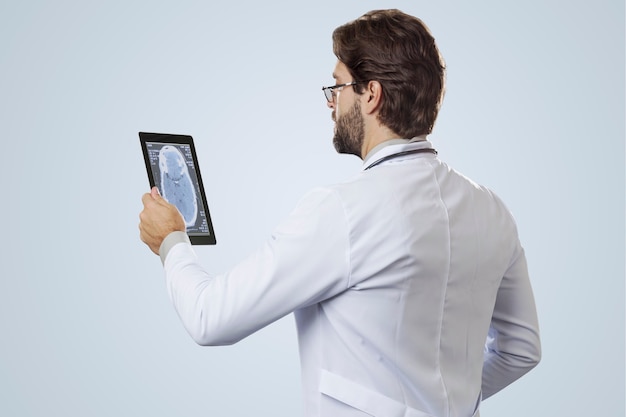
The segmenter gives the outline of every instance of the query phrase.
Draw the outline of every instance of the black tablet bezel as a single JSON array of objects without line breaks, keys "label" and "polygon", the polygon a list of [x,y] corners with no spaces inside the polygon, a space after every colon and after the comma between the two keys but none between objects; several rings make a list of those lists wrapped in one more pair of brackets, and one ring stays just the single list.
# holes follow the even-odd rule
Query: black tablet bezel
[{"label": "black tablet bezel", "polygon": [[208,233],[194,232],[187,232],[191,242],[194,245],[216,245],[216,239],[213,226],[211,219],[207,200],[201,175],[193,139],[190,135],[159,133],[139,132],[139,136],[147,172],[149,181],[151,187],[157,186],[162,196],[164,194],[159,184],[155,184],[155,173],[152,168],[148,150],[148,143],[152,143],[176,145],[188,145],[190,150],[195,173],[197,178],[196,191],[196,200],[199,196],[201,201],[196,202],[204,211],[208,229]]}]

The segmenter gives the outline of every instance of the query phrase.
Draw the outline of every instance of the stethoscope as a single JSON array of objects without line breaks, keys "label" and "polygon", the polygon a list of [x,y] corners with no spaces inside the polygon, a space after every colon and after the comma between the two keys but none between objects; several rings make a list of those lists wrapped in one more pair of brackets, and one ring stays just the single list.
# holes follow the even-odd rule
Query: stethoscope
[{"label": "stethoscope", "polygon": [[374,162],[365,168],[364,170],[367,170],[389,160],[394,159],[398,157],[412,154],[423,153],[431,153],[437,155],[437,151],[432,148],[425,148],[419,149],[410,150],[392,154],[379,159]]}]

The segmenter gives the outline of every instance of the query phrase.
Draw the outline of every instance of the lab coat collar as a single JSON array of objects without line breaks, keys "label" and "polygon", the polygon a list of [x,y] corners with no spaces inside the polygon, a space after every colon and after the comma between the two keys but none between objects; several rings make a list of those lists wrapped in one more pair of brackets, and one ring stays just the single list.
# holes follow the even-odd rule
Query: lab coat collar
[{"label": "lab coat collar", "polygon": [[391,139],[381,143],[376,146],[368,153],[363,162],[362,170],[364,170],[373,162],[385,157],[393,154],[410,150],[432,148],[431,142],[426,139],[426,136],[420,136],[410,139]]}]

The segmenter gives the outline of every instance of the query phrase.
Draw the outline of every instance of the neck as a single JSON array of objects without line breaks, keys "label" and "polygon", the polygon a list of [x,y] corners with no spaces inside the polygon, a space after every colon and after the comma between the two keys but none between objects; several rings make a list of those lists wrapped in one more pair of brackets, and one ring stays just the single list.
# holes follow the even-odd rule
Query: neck
[{"label": "neck", "polygon": [[372,128],[368,129],[366,125],[365,131],[365,135],[363,143],[361,149],[361,159],[364,160],[370,151],[380,144],[389,140],[394,139],[398,139],[401,137],[399,135],[386,127],[378,124]]}]

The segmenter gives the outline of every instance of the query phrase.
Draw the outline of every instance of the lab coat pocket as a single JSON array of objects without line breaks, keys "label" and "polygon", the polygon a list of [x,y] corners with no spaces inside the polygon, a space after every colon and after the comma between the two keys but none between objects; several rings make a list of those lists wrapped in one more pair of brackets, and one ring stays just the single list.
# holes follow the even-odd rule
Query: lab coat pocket
[{"label": "lab coat pocket", "polygon": [[407,406],[404,404],[370,389],[360,385],[343,377],[322,369],[320,377],[320,384],[319,389],[321,393],[351,407],[374,417],[435,417],[431,415]]}]

